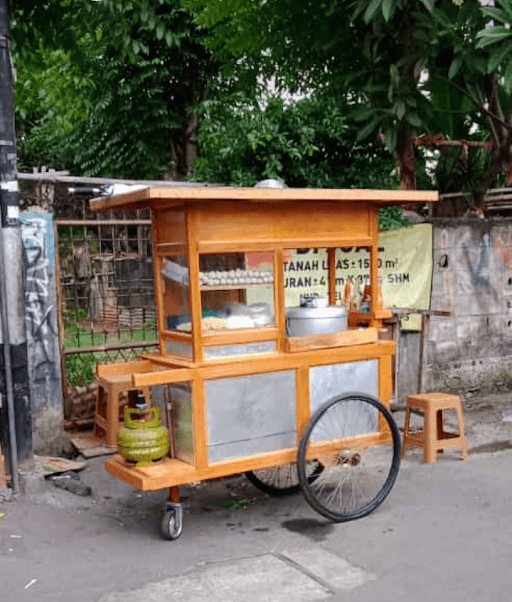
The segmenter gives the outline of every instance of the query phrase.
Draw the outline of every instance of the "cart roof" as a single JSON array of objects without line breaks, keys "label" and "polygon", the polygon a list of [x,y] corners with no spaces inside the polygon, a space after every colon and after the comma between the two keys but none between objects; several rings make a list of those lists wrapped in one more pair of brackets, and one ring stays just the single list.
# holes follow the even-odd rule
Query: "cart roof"
[{"label": "cart roof", "polygon": [[289,188],[281,189],[261,188],[223,187],[219,186],[211,187],[152,186],[147,188],[112,196],[95,198],[90,201],[91,210],[98,212],[125,208],[134,209],[166,207],[190,202],[195,203],[221,201],[277,202],[308,202],[323,201],[356,202],[372,203],[378,205],[397,205],[411,203],[439,202],[439,194],[435,191],[339,189]]}]

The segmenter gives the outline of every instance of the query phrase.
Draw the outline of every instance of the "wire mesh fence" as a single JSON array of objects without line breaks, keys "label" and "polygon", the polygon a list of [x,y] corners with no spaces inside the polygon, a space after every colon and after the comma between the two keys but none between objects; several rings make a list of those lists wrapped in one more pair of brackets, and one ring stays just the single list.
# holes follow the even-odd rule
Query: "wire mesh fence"
[{"label": "wire mesh fence", "polygon": [[94,418],[95,390],[94,379],[96,364],[131,360],[144,351],[154,351],[157,347],[156,316],[153,283],[153,271],[151,241],[151,223],[147,212],[111,212],[108,216],[92,217],[85,212],[83,219],[56,219],[56,236],[58,251],[58,264],[57,285],[60,297],[62,344],[62,352],[65,359],[65,417],[68,423],[84,423]]}]

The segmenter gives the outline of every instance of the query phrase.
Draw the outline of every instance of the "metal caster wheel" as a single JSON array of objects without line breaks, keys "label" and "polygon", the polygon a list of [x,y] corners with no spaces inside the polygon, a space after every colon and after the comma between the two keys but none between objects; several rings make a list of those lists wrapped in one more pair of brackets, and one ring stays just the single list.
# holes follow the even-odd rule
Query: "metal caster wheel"
[{"label": "metal caster wheel", "polygon": [[175,503],[167,502],[166,509],[161,522],[161,534],[164,539],[172,541],[178,539],[182,533],[183,521],[183,511],[181,503]]}]

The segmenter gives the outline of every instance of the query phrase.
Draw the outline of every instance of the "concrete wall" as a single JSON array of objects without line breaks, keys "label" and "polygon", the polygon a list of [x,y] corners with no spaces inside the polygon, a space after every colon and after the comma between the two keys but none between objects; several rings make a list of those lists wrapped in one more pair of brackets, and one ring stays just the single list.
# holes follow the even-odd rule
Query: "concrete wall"
[{"label": "concrete wall", "polygon": [[[432,308],[453,312],[450,318],[432,317],[428,343],[428,390],[512,387],[512,218],[491,219],[461,218],[450,220],[434,220]],[[37,453],[58,453],[63,415],[59,345],[58,341],[53,222],[50,214],[33,211],[22,213],[22,238],[24,243],[25,299],[31,398],[34,421],[34,448]],[[419,333],[403,332],[401,338],[399,357],[399,402],[408,394],[419,391],[419,364],[421,337]]]},{"label": "concrete wall", "polygon": [[512,218],[482,219],[474,217],[464,219],[434,220],[433,237],[433,256],[434,266],[431,308],[452,311],[451,318],[433,317],[428,342],[428,389],[435,390],[508,387],[512,385]]},{"label": "concrete wall", "polygon": [[33,440],[35,453],[42,454],[58,453],[62,438],[63,406],[57,314],[53,218],[51,214],[33,210],[21,213],[25,288],[25,308],[28,354],[29,382],[33,419]]}]

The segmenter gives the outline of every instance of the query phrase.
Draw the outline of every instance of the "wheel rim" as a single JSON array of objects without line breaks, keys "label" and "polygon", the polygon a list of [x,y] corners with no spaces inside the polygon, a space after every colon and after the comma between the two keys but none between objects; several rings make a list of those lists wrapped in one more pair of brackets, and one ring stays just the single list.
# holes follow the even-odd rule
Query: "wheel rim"
[{"label": "wheel rim", "polygon": [[[246,475],[252,483],[263,491],[272,495],[286,495],[298,492],[300,487],[297,464],[287,464],[246,472]],[[316,478],[316,475],[319,470],[317,462],[307,462],[307,474],[309,479]]]},{"label": "wheel rim", "polygon": [[283,464],[285,465],[276,466],[258,470],[252,471],[253,477],[268,489],[278,492],[297,491],[299,490],[299,482],[296,464]]},{"label": "wheel rim", "polygon": [[[298,472],[302,489],[306,499],[315,510],[332,520],[340,521],[356,519],[366,515],[380,505],[392,488],[398,472],[400,452],[400,443],[398,430],[390,412],[375,399],[362,394],[347,394],[326,403],[314,414],[303,435],[299,449]],[[314,458],[324,467],[315,479],[308,478],[303,468],[305,460]]]}]

